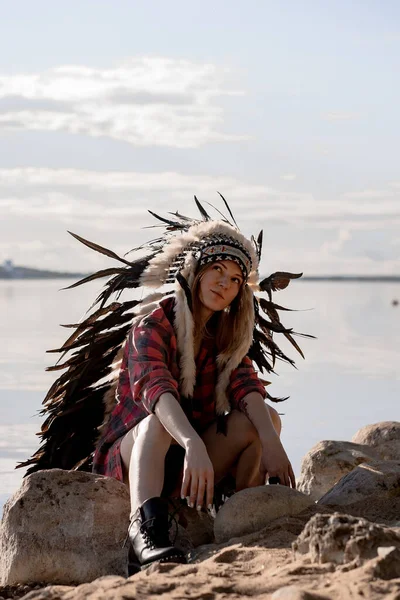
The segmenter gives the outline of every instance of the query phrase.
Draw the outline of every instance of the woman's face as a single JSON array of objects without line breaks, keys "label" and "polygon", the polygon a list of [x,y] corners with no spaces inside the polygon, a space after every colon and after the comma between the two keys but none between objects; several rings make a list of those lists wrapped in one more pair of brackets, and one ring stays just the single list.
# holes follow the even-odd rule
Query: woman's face
[{"label": "woman's face", "polygon": [[199,297],[202,307],[203,316],[207,318],[213,313],[224,309],[229,306],[237,295],[243,282],[243,275],[238,265],[234,261],[228,260],[223,260],[211,264],[204,272],[200,280],[199,289]]}]

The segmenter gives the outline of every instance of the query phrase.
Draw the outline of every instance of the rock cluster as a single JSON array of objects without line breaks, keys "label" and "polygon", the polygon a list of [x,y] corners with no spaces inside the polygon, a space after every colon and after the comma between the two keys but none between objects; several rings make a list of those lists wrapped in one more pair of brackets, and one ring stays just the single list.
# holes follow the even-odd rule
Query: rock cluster
[{"label": "rock cluster", "polygon": [[319,514],[315,515],[311,518],[293,546],[294,554],[308,555],[311,562],[343,564],[355,561],[359,565],[362,561],[377,557],[379,549],[400,549],[400,532],[370,522],[365,519],[334,513],[333,515]]},{"label": "rock cluster", "polygon": [[351,514],[357,514],[375,520],[381,516],[384,521],[392,520],[394,524],[400,520],[400,423],[390,421],[367,426],[359,430],[353,437],[351,442],[343,441],[323,441],[314,446],[303,459],[298,485],[298,489],[308,495],[319,504],[340,507]]},{"label": "rock cluster", "polygon": [[350,442],[324,441],[315,446],[304,459],[298,491],[281,486],[266,486],[245,490],[232,496],[220,510],[214,522],[207,515],[190,509],[180,510],[177,543],[188,552],[189,565],[153,565],[146,571],[127,579],[127,549],[124,545],[129,519],[129,500],[127,488],[115,480],[87,473],[56,470],[39,472],[26,477],[21,487],[5,505],[0,531],[0,598],[19,597],[31,591],[25,600],[78,600],[90,597],[123,599],[164,595],[173,598],[191,597],[196,589],[196,597],[208,597],[217,600],[228,595],[297,600],[333,600],[346,597],[383,598],[400,599],[400,423],[386,422],[362,428]]},{"label": "rock cluster", "polygon": [[328,505],[332,505],[344,507],[351,504],[361,502],[365,505],[367,499],[369,505],[376,496],[379,502],[386,502],[389,506],[394,504],[396,500],[400,498],[400,458],[396,461],[376,461],[359,465],[346,475],[319,500],[319,504]]},{"label": "rock cluster", "polygon": [[375,452],[381,460],[396,460],[400,458],[400,422],[392,421],[388,421],[362,427],[354,436],[351,441],[354,443],[366,446]]},{"label": "rock cluster", "polygon": [[339,480],[350,472],[360,464],[372,462],[379,458],[376,452],[372,449],[365,445],[342,441],[325,440],[318,443],[311,449],[303,459],[300,477],[298,483],[298,489],[304,493],[309,495],[312,500],[317,501],[335,485]]}]

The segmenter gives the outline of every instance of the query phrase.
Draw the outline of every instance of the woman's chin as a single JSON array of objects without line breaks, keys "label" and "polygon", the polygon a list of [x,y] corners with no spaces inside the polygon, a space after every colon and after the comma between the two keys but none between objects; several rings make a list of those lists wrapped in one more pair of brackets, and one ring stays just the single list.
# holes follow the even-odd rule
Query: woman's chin
[{"label": "woman's chin", "polygon": [[213,312],[222,311],[225,307],[225,303],[221,300],[214,299],[209,301],[205,305],[205,307],[209,310]]},{"label": "woman's chin", "polygon": [[226,302],[220,297],[214,294],[210,295],[204,296],[200,299],[201,303],[206,310],[212,313],[222,311],[226,306]]}]

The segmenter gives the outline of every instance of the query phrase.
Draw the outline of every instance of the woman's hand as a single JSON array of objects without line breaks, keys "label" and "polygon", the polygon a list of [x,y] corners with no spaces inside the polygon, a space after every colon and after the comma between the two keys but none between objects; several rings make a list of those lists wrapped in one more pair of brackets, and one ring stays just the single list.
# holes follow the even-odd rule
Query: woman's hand
[{"label": "woman's hand", "polygon": [[294,488],[296,487],[295,476],[291,464],[279,438],[277,435],[273,435],[269,439],[262,442],[262,447],[261,470],[264,476],[268,475],[269,478],[278,476],[280,484]]},{"label": "woman's hand", "polygon": [[188,443],[185,448],[185,454],[183,476],[181,495],[183,499],[188,497],[188,503],[191,508],[195,507],[200,511],[205,501],[205,506],[210,508],[213,503],[214,487],[214,471],[213,466],[207,452],[206,447],[203,441],[200,439]]}]

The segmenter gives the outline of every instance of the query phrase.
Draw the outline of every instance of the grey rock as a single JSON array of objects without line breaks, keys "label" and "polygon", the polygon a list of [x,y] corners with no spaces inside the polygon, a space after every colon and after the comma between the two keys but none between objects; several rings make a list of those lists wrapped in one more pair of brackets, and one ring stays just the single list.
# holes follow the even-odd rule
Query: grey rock
[{"label": "grey rock", "polygon": [[351,471],[361,463],[367,463],[378,459],[376,452],[367,446],[343,441],[336,441],[326,440],[318,443],[303,458],[300,477],[297,483],[297,489],[302,492],[309,495],[311,499],[317,501],[326,493],[344,476]]},{"label": "grey rock", "polygon": [[318,501],[318,505],[325,505],[344,506],[358,502],[368,500],[369,503],[373,503],[373,497],[377,496],[377,501],[382,502],[385,498],[390,502],[394,497],[399,495],[400,485],[400,460],[395,461],[377,461],[366,464],[361,464],[345,476],[328,492]]},{"label": "grey rock", "polygon": [[387,547],[394,548],[400,548],[400,534],[394,530],[368,521],[364,519],[338,513],[332,515],[318,514],[313,516],[292,546],[296,558],[307,555],[313,563],[325,563],[330,562],[340,565],[353,562],[355,566],[360,566],[363,561],[378,557],[378,549]]},{"label": "grey rock", "polygon": [[128,527],[130,507],[128,490],[126,486],[114,479],[100,476],[91,473],[54,469],[34,473],[24,479],[20,488],[5,505],[0,530],[0,584],[7,585],[36,581],[45,583],[72,584],[87,582],[105,575],[127,576],[127,556],[128,548],[123,546]]},{"label": "grey rock", "polygon": [[360,429],[353,437],[351,441],[358,444],[366,445],[373,449],[378,455],[381,460],[400,460],[400,422],[396,421],[387,421],[369,425],[368,425]]},{"label": "grey rock", "polygon": [[313,504],[309,497],[289,487],[276,485],[269,485],[245,489],[235,494],[229,498],[218,512],[214,524],[214,534],[216,543],[223,543],[233,538],[238,537],[261,530],[272,521],[283,516],[292,516],[301,512]]}]

